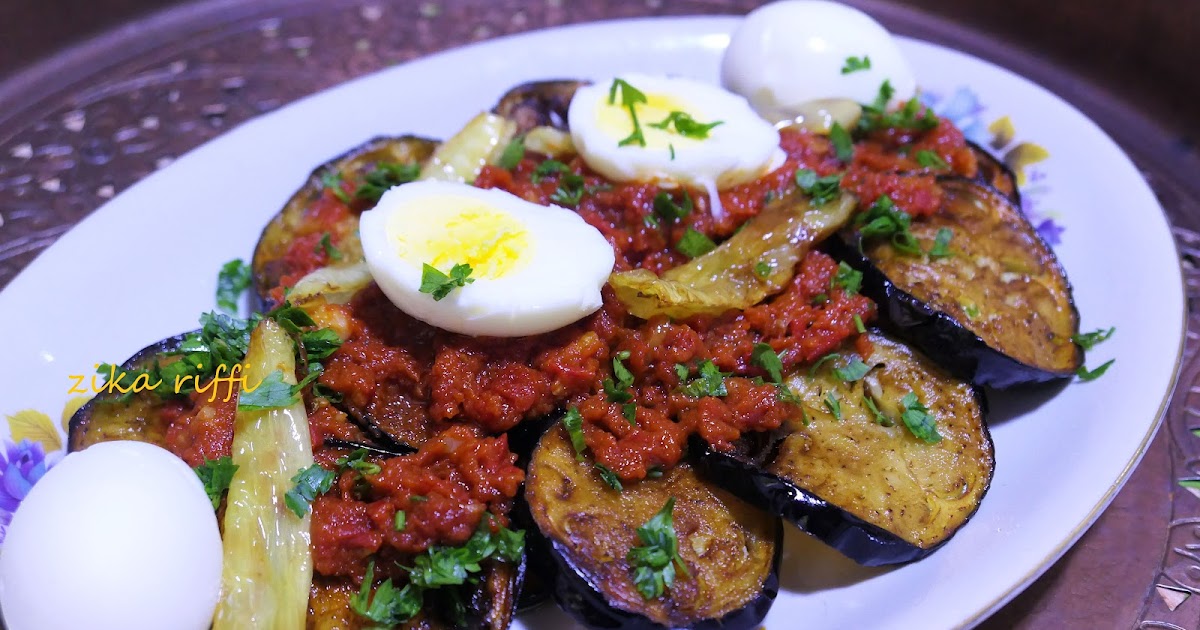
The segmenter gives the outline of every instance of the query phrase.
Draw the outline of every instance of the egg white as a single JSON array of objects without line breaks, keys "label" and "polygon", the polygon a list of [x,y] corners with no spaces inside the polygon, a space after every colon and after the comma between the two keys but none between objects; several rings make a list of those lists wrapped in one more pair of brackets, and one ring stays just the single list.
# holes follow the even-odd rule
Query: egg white
[{"label": "egg white", "polygon": [[[646,143],[645,147],[634,144],[619,145],[633,130],[632,119],[627,108],[621,106],[620,91],[613,104],[609,102],[613,77],[579,89],[572,99],[567,115],[573,144],[590,168],[615,181],[677,182],[701,187],[722,189],[757,178],[780,165],[784,157],[779,147],[779,135],[772,125],[758,116],[744,98],[713,85],[694,80],[628,73],[618,76],[646,95],[648,102],[634,105]],[[700,123],[722,122],[701,139],[681,135],[674,128],[658,129],[651,125],[665,119],[672,111],[683,111]]]},{"label": "egg white", "polygon": [[[614,251],[603,235],[574,212],[561,207],[536,205],[504,191],[446,182],[420,181],[392,188],[382,196],[377,206],[361,215],[360,234],[366,262],[377,285],[398,308],[422,321],[450,331],[468,335],[507,337],[539,334],[565,326],[599,309],[602,303],[600,292],[614,266]],[[472,262],[467,254],[490,251],[480,239],[509,239],[513,245],[500,247],[496,260],[475,260],[474,282],[450,292],[444,299],[435,300],[432,295],[420,292],[423,264],[428,262],[445,274],[455,264]],[[481,212],[476,225],[459,225],[462,242],[451,242],[447,224],[462,218],[464,209]],[[520,231],[509,234],[471,231],[493,223]]]},{"label": "egg white", "polygon": [[[821,0],[784,0],[765,5],[748,14],[734,33],[722,60],[721,76],[724,87],[746,97],[760,114],[775,122],[789,119],[800,113],[802,104],[819,99],[849,98],[860,103],[873,103],[886,79],[895,90],[891,103],[912,98],[916,91],[916,80],[910,67],[890,33],[867,14],[840,3]],[[842,69],[849,57],[869,57],[871,68],[843,74]]]},{"label": "egg white", "polygon": [[220,590],[222,563],[222,542],[212,505],[196,473],[177,456],[159,447],[142,442],[116,441],[100,443],[65,457],[35,484],[12,518],[0,559],[0,604],[8,630],[160,630],[164,628],[203,630],[210,627]]}]

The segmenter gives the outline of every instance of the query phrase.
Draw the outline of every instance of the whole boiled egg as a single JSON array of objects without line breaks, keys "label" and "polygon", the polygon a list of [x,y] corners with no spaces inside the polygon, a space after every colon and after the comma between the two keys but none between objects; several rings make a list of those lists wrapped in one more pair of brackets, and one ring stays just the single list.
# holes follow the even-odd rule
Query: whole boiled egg
[{"label": "whole boiled egg", "polygon": [[213,507],[196,473],[177,456],[159,447],[141,442],[103,442],[65,457],[35,484],[13,516],[0,555],[0,605],[7,630],[117,630],[206,629],[211,625],[221,586],[222,544]]},{"label": "whole boiled egg", "polygon": [[916,81],[907,61],[886,29],[865,13],[840,3],[820,0],[785,0],[764,5],[748,14],[734,33],[722,61],[721,76],[724,87],[746,97],[758,112],[772,121],[789,120],[805,111],[803,105],[817,100],[846,98],[861,103],[874,103],[884,81],[888,81],[894,90],[892,102],[911,99],[916,92]]},{"label": "whole boiled egg", "polygon": [[785,157],[779,146],[779,135],[772,125],[758,116],[744,98],[713,85],[690,79],[643,75],[630,73],[585,86],[576,92],[569,106],[568,121],[573,143],[590,168],[614,181],[678,182],[710,189],[721,189],[755,179],[780,165]]},{"label": "whole boiled egg", "polygon": [[[418,181],[389,189],[373,209],[361,214],[360,233],[365,260],[377,285],[396,306],[413,317],[440,328],[467,335],[508,337],[537,334],[560,328],[597,310],[602,304],[600,292],[613,268],[614,251],[603,235],[574,212],[560,207],[538,205],[501,190],[475,188],[466,184],[432,181]],[[463,265],[471,267],[469,275],[462,275]]]}]

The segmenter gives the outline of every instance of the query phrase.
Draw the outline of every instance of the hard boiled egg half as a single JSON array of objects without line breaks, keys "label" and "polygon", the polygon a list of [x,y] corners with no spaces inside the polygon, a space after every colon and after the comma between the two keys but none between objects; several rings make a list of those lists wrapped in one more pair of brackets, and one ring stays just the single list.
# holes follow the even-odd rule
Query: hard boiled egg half
[{"label": "hard boiled egg half", "polygon": [[15,513],[0,554],[0,606],[8,630],[202,630],[210,628],[221,585],[222,543],[213,507],[196,473],[181,459],[160,447],[140,442],[118,441],[100,443],[65,457],[36,483]]},{"label": "hard boiled egg half", "polygon": [[790,119],[804,111],[801,107],[815,100],[845,98],[861,103],[873,103],[884,81],[888,81],[894,90],[892,101],[910,99],[915,93],[916,81],[907,61],[886,29],[865,13],[840,3],[821,0],[785,0],[765,5],[749,13],[734,33],[722,61],[721,78],[725,87],[746,97],[759,113],[775,122]]},{"label": "hard boiled egg half", "polygon": [[[501,190],[475,188],[466,184],[420,180],[388,190],[373,209],[361,214],[360,233],[365,259],[376,283],[396,306],[413,317],[440,328],[467,335],[511,337],[537,334],[560,328],[597,310],[602,304],[600,292],[614,266],[614,251],[603,235],[574,212],[557,206],[540,206]],[[469,265],[471,271],[460,286],[454,285],[440,298],[422,287],[426,264],[449,277],[456,265]]]},{"label": "hard boiled egg half", "polygon": [[757,178],[779,166],[785,157],[779,146],[778,131],[754,112],[744,98],[713,85],[690,79],[655,76],[630,73],[594,83],[577,90],[569,106],[568,121],[574,145],[589,167],[614,181],[678,182],[713,189],[722,189]]}]

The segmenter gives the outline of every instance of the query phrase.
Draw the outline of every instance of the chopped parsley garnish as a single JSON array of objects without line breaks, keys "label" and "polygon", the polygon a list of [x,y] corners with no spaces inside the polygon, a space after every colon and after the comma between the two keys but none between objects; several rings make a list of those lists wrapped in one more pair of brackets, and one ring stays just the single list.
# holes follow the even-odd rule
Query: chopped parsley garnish
[{"label": "chopped parsley garnish", "polygon": [[240,466],[233,464],[231,456],[225,456],[208,460],[194,469],[201,481],[214,509],[218,509],[222,497],[229,487],[234,475]]},{"label": "chopped parsley garnish", "polygon": [[889,238],[897,250],[910,255],[919,255],[923,253],[919,243],[910,230],[912,217],[902,210],[896,208],[894,202],[886,195],[882,195],[869,207],[867,212],[858,214],[854,222],[858,228],[860,236],[864,239],[879,237]]},{"label": "chopped parsley garnish", "polygon": [[1115,331],[1115,327],[1111,327],[1106,330],[1102,329],[1098,329],[1092,332],[1072,335],[1071,340],[1085,351],[1090,351],[1093,347],[1110,338]]},{"label": "chopped parsley garnish", "polygon": [[862,379],[872,369],[858,357],[854,356],[848,364],[842,367],[835,367],[833,371],[836,377],[844,382],[854,382]]},{"label": "chopped parsley garnish", "polygon": [[864,55],[862,58],[854,56],[847,57],[841,70],[841,74],[844,75],[859,71],[871,69],[871,62],[869,56]]},{"label": "chopped parsley garnish", "polygon": [[830,353],[819,358],[809,369],[809,376],[811,377],[815,376],[820,369],[825,363],[839,359],[840,359],[841,355],[837,353]]},{"label": "chopped parsley garnish", "polygon": [[842,420],[842,415],[840,401],[835,391],[831,391],[826,394],[823,400],[825,406],[838,422]]},{"label": "chopped parsley garnish", "polygon": [[341,345],[342,341],[336,332],[328,328],[322,328],[316,330],[305,332],[300,335],[300,341],[305,351],[306,356],[310,361],[326,358],[334,353]]},{"label": "chopped parsley garnish", "polygon": [[634,376],[622,362],[630,357],[630,351],[622,351],[615,354],[612,360],[613,377],[604,379],[602,384],[608,400],[612,402],[622,404],[622,411],[625,418],[633,425],[636,421],[636,405],[633,401],[634,397],[629,391],[634,381]]},{"label": "chopped parsley garnish", "polygon": [[393,627],[409,620],[418,614],[424,606],[424,592],[446,586],[456,586],[477,581],[486,561],[492,559],[514,562],[519,560],[524,551],[524,532],[511,530],[499,525],[494,533],[491,526],[491,517],[485,513],[486,517],[472,536],[462,547],[433,546],[415,558],[409,573],[409,582],[401,589],[396,589],[390,577],[372,591],[374,579],[374,562],[369,563],[367,572],[359,591],[350,597],[350,608],[359,616],[384,627]]},{"label": "chopped parsley garnish", "polygon": [[929,150],[918,150],[914,156],[919,165],[926,168],[939,169],[948,169],[949,165],[943,158],[933,151]]},{"label": "chopped parsley garnish", "polygon": [[563,417],[562,422],[567,431],[578,461],[583,461],[584,457],[583,454],[587,447],[582,428],[582,417],[576,407],[570,407],[567,412]]},{"label": "chopped parsley garnish", "polygon": [[582,199],[585,189],[585,180],[582,175],[569,171],[562,174],[559,180],[559,185],[555,191],[550,197],[550,200],[560,205],[572,208],[576,207]]},{"label": "chopped parsley garnish", "polygon": [[980,316],[981,312],[978,306],[971,304],[962,304],[964,312],[968,318],[972,320],[976,319]]},{"label": "chopped parsley garnish", "polygon": [[953,237],[953,232],[950,228],[941,227],[936,234],[934,244],[928,253],[929,257],[936,259],[949,257],[953,256],[953,252],[950,250],[949,245]]},{"label": "chopped parsley garnish", "polygon": [[694,259],[715,249],[716,245],[709,237],[689,226],[686,231],[675,246],[676,250]]},{"label": "chopped parsley garnish", "polygon": [[316,463],[299,471],[291,480],[294,484],[292,489],[285,494],[285,505],[299,517],[303,517],[309,512],[311,502],[317,497],[329,491],[337,476],[337,472],[325,469]]},{"label": "chopped parsley garnish", "polygon": [[856,332],[860,334],[866,333],[866,329],[864,324],[859,314],[853,314],[853,320],[855,327]]},{"label": "chopped parsley garnish", "polygon": [[619,492],[623,492],[623,487],[618,476],[609,468],[597,462],[595,463],[595,467],[602,480],[613,489]]},{"label": "chopped parsley garnish", "polygon": [[674,529],[672,512],[675,500],[672,496],[667,501],[662,509],[643,525],[636,530],[640,543],[632,548],[627,555],[627,559],[634,569],[633,580],[640,594],[647,600],[659,597],[668,589],[672,587],[676,576],[675,567],[683,571],[686,576],[691,574],[679,554],[677,536]]},{"label": "chopped parsley garnish", "polygon": [[841,172],[819,178],[816,173],[809,169],[798,169],[794,177],[796,183],[799,189],[810,197],[812,205],[821,206],[837,198],[840,193],[840,184],[843,176]]},{"label": "chopped parsley garnish", "polygon": [[675,148],[673,144],[669,143],[668,145],[669,153],[670,160],[675,160],[676,156]]},{"label": "chopped parsley garnish", "polygon": [[314,252],[319,253],[323,251],[327,258],[334,261],[339,261],[344,257],[339,249],[333,245],[330,232],[325,232],[317,245],[314,249]]},{"label": "chopped parsley garnish", "polygon": [[355,198],[373,203],[377,202],[386,191],[395,186],[414,181],[419,177],[421,168],[420,164],[410,164],[382,162],[365,175],[363,183],[359,185],[354,194]]},{"label": "chopped parsley garnish", "polygon": [[369,452],[364,448],[360,448],[353,451],[349,454],[338,458],[335,462],[339,472],[347,469],[351,469],[363,475],[375,475],[381,473],[381,468],[378,464],[368,461]]},{"label": "chopped parsley garnish", "polygon": [[751,355],[752,362],[762,368],[768,375],[772,382],[777,383],[782,382],[782,362],[775,350],[768,344],[763,343],[756,343],[753,347]]},{"label": "chopped parsley garnish", "polygon": [[768,278],[773,270],[773,264],[763,261],[759,261],[754,265],[753,272],[757,277],[764,280]]},{"label": "chopped parsley garnish", "polygon": [[824,293],[820,293],[813,296],[811,300],[810,299],[810,304],[814,306],[819,306],[824,304],[828,302],[829,298],[828,294]]},{"label": "chopped parsley garnish", "polygon": [[525,153],[525,139],[523,135],[519,135],[511,140],[502,153],[498,161],[500,167],[510,171],[516,168],[524,157]]},{"label": "chopped parsley garnish", "polygon": [[864,396],[863,399],[864,403],[873,414],[875,422],[880,425],[886,427],[894,426],[893,421],[879,410],[874,400],[869,396]]},{"label": "chopped parsley garnish", "polygon": [[315,326],[315,321],[302,309],[293,305],[289,302],[286,302],[275,309],[267,313],[266,317],[275,321],[288,332],[294,334],[301,334],[303,327]]},{"label": "chopped parsley garnish", "polygon": [[473,283],[474,279],[469,277],[473,270],[469,264],[455,264],[448,275],[427,264],[423,264],[422,281],[418,291],[422,293],[429,293],[436,302],[445,298],[456,288],[464,287],[468,284]]},{"label": "chopped parsley garnish", "polygon": [[669,131],[670,126],[674,125],[676,133],[682,136],[695,139],[706,139],[713,128],[723,124],[723,120],[710,123],[701,123],[693,119],[691,115],[685,112],[676,110],[671,112],[665,119],[657,123],[649,123],[650,127]]},{"label": "chopped parsley garnish", "polygon": [[1076,374],[1080,380],[1086,382],[1095,380],[1103,375],[1115,361],[1115,359],[1110,359],[1110,360],[1096,368],[1089,371],[1086,367],[1082,365],[1077,369]]},{"label": "chopped parsley garnish", "polygon": [[694,207],[693,201],[689,194],[685,191],[681,194],[683,199],[681,203],[677,203],[668,192],[662,191],[655,196],[653,203],[653,207],[655,214],[668,221],[681,220],[690,214]]},{"label": "chopped parsley garnish", "polygon": [[[729,374],[721,372],[711,360],[706,360],[699,364],[697,377],[684,385],[681,390],[687,395],[697,398],[709,396],[716,397],[724,397],[728,394],[724,379]],[[676,364],[676,373],[685,375],[681,378],[686,378],[689,372],[686,366],[682,366],[682,372],[680,364]]]},{"label": "chopped parsley garnish", "polygon": [[829,131],[829,138],[834,147],[837,158],[844,163],[848,163],[853,159],[854,153],[854,148],[853,141],[848,131],[841,126],[839,122],[834,122]]},{"label": "chopped parsley garnish", "polygon": [[921,403],[914,392],[910,392],[901,399],[901,405],[903,409],[901,416],[902,421],[914,436],[927,443],[938,443],[942,438],[937,430],[935,420],[926,407]]},{"label": "chopped parsley garnish", "polygon": [[284,375],[282,371],[277,369],[266,376],[252,391],[249,387],[242,389],[239,393],[237,406],[239,410],[262,410],[279,408],[291,406],[300,400],[297,390],[291,385],[284,381]]},{"label": "chopped parsley garnish", "polygon": [[322,174],[320,179],[323,190],[329,190],[337,199],[346,204],[351,203],[351,199],[344,189],[344,183],[342,175],[338,170],[329,170]]},{"label": "chopped parsley garnish", "polygon": [[551,159],[543,161],[539,164],[531,175],[531,183],[538,184],[546,177],[552,174],[561,173],[566,173],[571,172],[569,167],[565,164],[556,160]]},{"label": "chopped parsley garnish", "polygon": [[881,85],[877,96],[872,104],[863,104],[863,114],[860,118],[857,129],[862,132],[885,128],[895,128],[919,131],[929,131],[938,125],[939,119],[930,108],[926,108],[923,114],[918,114],[921,105],[918,99],[913,98],[906,102],[904,106],[897,110],[889,112],[887,106],[895,92],[889,81],[885,80]]},{"label": "chopped parsley garnish", "polygon": [[404,531],[406,527],[407,516],[405,510],[397,510],[394,517],[393,523],[394,531]]},{"label": "chopped parsley garnish", "polygon": [[636,113],[636,104],[641,103],[648,103],[647,99],[644,93],[635,88],[623,79],[615,78],[609,90],[608,101],[610,105],[616,104],[617,92],[620,91],[621,101],[621,106],[628,110],[632,121],[633,129],[630,135],[619,142],[617,146],[623,146],[634,144],[645,147],[646,143],[642,129]]},{"label": "chopped parsley garnish", "polygon": [[831,279],[830,290],[840,287],[847,296],[852,296],[858,293],[861,287],[863,276],[862,272],[856,270],[844,262],[840,262],[834,277]]},{"label": "chopped parsley garnish", "polygon": [[218,307],[227,312],[235,314],[238,310],[238,301],[242,293],[248,289],[252,281],[252,272],[250,266],[240,259],[234,259],[224,264],[218,275],[216,297]]}]

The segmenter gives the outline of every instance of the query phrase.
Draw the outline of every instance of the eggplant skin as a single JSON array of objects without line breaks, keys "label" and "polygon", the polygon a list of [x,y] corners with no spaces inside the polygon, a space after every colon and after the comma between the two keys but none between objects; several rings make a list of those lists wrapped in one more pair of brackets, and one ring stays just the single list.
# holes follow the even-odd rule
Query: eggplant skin
[{"label": "eggplant skin", "polygon": [[[994,470],[994,449],[985,421],[986,405],[981,391],[951,376],[904,345],[871,332],[872,354],[861,358],[872,370],[861,380],[845,383],[826,368],[811,376],[803,371],[788,378],[789,388],[802,399],[802,410],[776,433],[747,435],[731,452],[718,452],[696,438],[692,444],[708,477],[740,497],[783,518],[862,565],[877,566],[920,560],[945,544],[975,513],[990,485]],[[933,417],[942,440],[932,444],[919,441],[901,421],[901,400],[912,391]],[[882,425],[866,403],[867,398],[891,421],[891,426]],[[838,401],[838,417],[834,416],[825,400],[832,394]],[[841,353],[844,359],[857,355],[848,348]]]},{"label": "eggplant skin", "polygon": [[[165,400],[154,393],[148,392],[136,394],[127,404],[113,400],[119,395],[106,392],[98,395],[77,410],[69,422],[67,452],[75,452],[99,442],[119,440],[132,440],[146,442],[166,448],[166,432],[169,427],[159,414]],[[156,360],[169,361],[162,355],[178,350],[189,332],[159,341],[140,350],[122,364],[119,369],[125,370],[150,367]]]},{"label": "eggplant skin", "polygon": [[[314,232],[307,210],[321,197],[324,186],[321,179],[329,172],[338,172],[348,181],[358,181],[380,163],[422,163],[428,159],[438,145],[437,141],[416,136],[376,137],[316,167],[278,213],[264,228],[256,245],[251,264],[253,281],[252,306],[257,310],[266,311],[279,305],[269,297],[271,290],[279,286],[283,276],[287,273],[285,256],[292,242],[299,236]],[[338,231],[344,235],[338,245],[341,255],[338,265],[351,265],[363,260],[357,233],[358,213],[367,207],[352,207],[357,212],[348,220],[351,224]]]},{"label": "eggplant skin", "polygon": [[932,217],[912,222],[912,232],[928,251],[940,229],[951,229],[950,257],[935,261],[926,256],[910,256],[897,251],[885,238],[863,243],[852,229],[826,242],[830,254],[863,272],[862,292],[879,304],[881,320],[890,331],[912,344],[952,373],[975,384],[999,388],[1071,377],[1081,364],[1083,353],[1071,340],[1078,331],[1079,319],[1066,275],[1049,247],[1009,199],[994,189],[964,178],[939,179],[945,194],[942,209]]},{"label": "eggplant skin", "polygon": [[[755,628],[764,618],[776,596],[782,547],[782,526],[778,518],[765,513],[700,478],[694,465],[682,462],[659,478],[627,485],[620,494],[603,483],[590,460],[578,461],[563,428],[557,423],[545,433],[531,460],[525,495],[537,527],[526,534],[531,554],[552,567],[554,597],[562,608],[588,627],[630,630],[661,630],[666,627],[705,630]],[[657,513],[672,495],[676,498],[674,517],[680,552],[692,575],[677,571],[675,583],[662,597],[646,601],[635,587],[626,553],[637,543],[636,529]]]},{"label": "eggplant skin", "polygon": [[988,151],[974,142],[967,141],[967,145],[976,158],[977,170],[975,180],[981,184],[990,187],[1007,198],[1017,208],[1021,208],[1021,200],[1016,176],[1009,166],[995,157]]},{"label": "eggplant skin", "polygon": [[562,79],[534,81],[518,85],[504,94],[493,109],[493,113],[513,121],[517,123],[518,133],[525,133],[535,127],[548,126],[564,131],[568,130],[567,115],[570,103],[577,89],[589,83],[584,81]]}]

